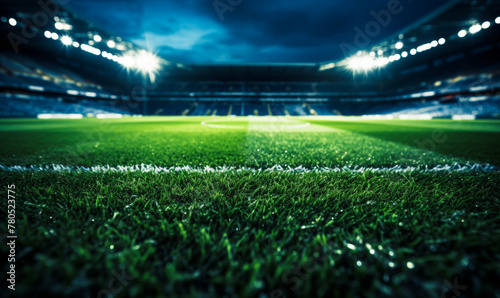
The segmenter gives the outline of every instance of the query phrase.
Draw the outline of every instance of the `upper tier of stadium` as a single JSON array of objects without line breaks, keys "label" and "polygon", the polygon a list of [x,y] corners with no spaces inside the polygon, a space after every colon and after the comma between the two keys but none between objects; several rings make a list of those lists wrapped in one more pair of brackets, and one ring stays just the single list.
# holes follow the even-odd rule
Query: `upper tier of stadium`
[{"label": "upper tier of stadium", "polygon": [[[454,112],[492,116],[497,114],[500,80],[498,53],[500,46],[500,0],[452,1],[382,42],[361,47],[356,42],[369,32],[361,32],[346,48],[346,58],[319,63],[271,64],[182,64],[157,57],[135,45],[86,20],[55,2],[45,2],[49,7],[27,0],[16,1],[8,0],[2,7],[0,13],[0,98],[9,102],[3,104],[2,116],[35,116],[20,106],[31,106],[30,111],[53,113],[72,112],[87,114],[107,113],[157,115],[356,115],[418,113],[429,110],[434,116],[449,116]],[[460,103],[450,108],[442,107],[442,103]],[[45,17],[44,22],[36,21],[42,13]],[[483,108],[482,101],[489,103]]]}]

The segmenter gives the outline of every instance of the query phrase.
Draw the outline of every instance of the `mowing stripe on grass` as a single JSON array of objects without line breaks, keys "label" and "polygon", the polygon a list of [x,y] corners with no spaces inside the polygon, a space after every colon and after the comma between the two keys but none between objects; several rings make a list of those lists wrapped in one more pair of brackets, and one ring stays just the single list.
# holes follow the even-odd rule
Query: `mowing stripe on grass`
[{"label": "mowing stripe on grass", "polygon": [[395,173],[418,172],[426,173],[447,172],[482,173],[500,172],[500,167],[495,166],[488,164],[463,164],[455,163],[450,165],[422,166],[403,166],[399,165],[391,167],[365,167],[361,166],[325,167],[320,167],[306,168],[301,166],[293,168],[288,166],[277,165],[266,168],[236,167],[234,166],[206,167],[186,166],[164,167],[144,164],[129,166],[120,166],[98,165],[89,167],[79,166],[57,165],[57,164],[37,166],[22,166],[18,165],[12,166],[6,166],[0,165],[0,171],[15,172],[90,172],[95,173],[118,172],[124,173],[131,172],[158,173],[193,172],[194,173],[224,173],[249,172],[258,173],[262,172],[305,173],[317,172],[315,173],[344,172],[358,173],[371,172],[390,172]]}]

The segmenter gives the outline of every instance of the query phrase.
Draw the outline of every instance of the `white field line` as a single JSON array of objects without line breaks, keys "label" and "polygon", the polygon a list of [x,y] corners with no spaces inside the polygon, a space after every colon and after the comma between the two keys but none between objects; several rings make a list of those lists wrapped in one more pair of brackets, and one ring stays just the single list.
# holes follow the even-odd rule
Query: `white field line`
[{"label": "white field line", "polygon": [[306,173],[329,173],[334,172],[363,173],[367,172],[382,173],[400,173],[415,172],[428,173],[451,172],[474,173],[500,172],[500,168],[489,164],[460,164],[456,163],[451,165],[421,166],[409,166],[377,167],[350,166],[336,167],[332,168],[326,167],[322,167],[306,168],[301,166],[293,168],[288,166],[282,166],[278,165],[268,168],[234,167],[236,166],[204,167],[181,166],[171,167],[164,167],[144,164],[131,166],[105,166],[99,165],[87,167],[81,166],[56,165],[56,164],[40,166],[6,166],[0,165],[0,171],[13,172],[79,172],[102,173],[114,172],[119,173],[140,172],[145,173],[176,173],[180,172],[195,173],[236,173],[241,172],[264,173],[291,173],[295,174]]},{"label": "white field line", "polygon": [[243,126],[239,126],[233,125],[235,126],[227,125],[223,125],[211,124],[207,123],[204,121],[202,121],[201,124],[203,126],[211,127],[213,128],[230,129],[247,129],[247,127]]},{"label": "white field line", "polygon": [[228,125],[216,124],[218,123],[227,121],[227,119],[218,119],[203,121],[200,124],[204,126],[215,128],[226,129],[238,129],[261,130],[283,130],[303,128],[307,127],[311,125],[309,122],[305,122],[293,120],[281,117],[261,117],[263,118],[248,117],[249,121],[247,125]]}]

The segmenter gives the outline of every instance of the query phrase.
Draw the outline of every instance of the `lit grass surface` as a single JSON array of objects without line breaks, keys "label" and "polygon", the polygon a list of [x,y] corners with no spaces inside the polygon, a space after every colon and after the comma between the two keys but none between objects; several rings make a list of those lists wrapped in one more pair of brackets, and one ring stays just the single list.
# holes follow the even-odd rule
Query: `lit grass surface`
[{"label": "lit grass surface", "polygon": [[[496,121],[360,121],[313,120],[298,118],[254,118],[201,117],[187,118],[174,117],[170,118],[153,118],[106,120],[85,119],[81,120],[0,120],[0,136],[3,142],[0,153],[0,165],[36,165],[45,164],[86,165],[117,165],[152,164],[160,166],[186,165],[267,167],[278,164],[282,165],[312,167],[316,166],[331,167],[346,165],[373,166],[412,165],[432,165],[450,163],[491,163],[500,166],[500,123]],[[202,121],[220,125],[244,127],[246,129],[218,128],[202,126]],[[309,127],[295,128],[301,122],[311,122]]]},{"label": "lit grass surface", "polygon": [[498,288],[491,282],[499,278],[498,241],[500,218],[498,212],[499,174],[473,176],[461,174],[438,175],[434,174],[302,174],[164,174],[89,174],[3,173],[2,180],[17,184],[18,192],[18,285],[16,294],[43,293],[94,296],[102,289],[107,289],[114,272],[125,272],[133,278],[120,294],[139,297],[158,295],[259,296],[280,293],[286,296],[339,295],[393,295],[409,297],[438,297],[446,287],[444,280],[453,281],[456,276],[462,285],[468,285],[467,294],[471,296],[491,296]]},{"label": "lit grass surface", "polygon": [[[166,174],[138,173],[56,173],[0,172],[0,178],[6,185],[15,183],[17,191],[16,225],[18,237],[16,268],[16,295],[96,296],[110,289],[109,285],[117,273],[129,276],[116,295],[126,297],[170,296],[257,297],[366,296],[430,297],[453,296],[446,283],[464,285],[461,296],[495,296],[500,294],[494,281],[500,279],[500,217],[499,213],[500,173],[456,173],[310,173],[304,174],[235,172],[202,174],[185,172]],[[276,164],[305,167],[351,165],[375,166],[443,164],[477,162],[498,164],[499,122],[405,121],[338,121],[322,119],[296,119],[290,121],[262,118],[150,118],[101,121],[90,119],[72,121],[0,120],[1,151],[0,165],[45,165],[55,163],[70,165],[131,165],[135,164],[268,167]],[[429,150],[415,145],[415,140],[433,139],[437,128],[449,137]],[[201,121],[214,119],[219,125],[242,126],[246,129],[202,127]],[[296,125],[296,121],[311,122],[309,126],[290,130],[283,125]],[[1,215],[6,218],[6,200],[2,200]],[[5,244],[0,250],[7,253]]]}]

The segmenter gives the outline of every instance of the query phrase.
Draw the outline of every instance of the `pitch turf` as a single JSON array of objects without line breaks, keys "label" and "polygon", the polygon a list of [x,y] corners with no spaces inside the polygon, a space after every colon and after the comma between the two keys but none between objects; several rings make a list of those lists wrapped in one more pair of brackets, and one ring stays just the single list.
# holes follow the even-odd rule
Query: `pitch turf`
[{"label": "pitch turf", "polygon": [[[132,118],[117,120],[0,120],[0,166],[61,164],[70,166],[125,165],[189,166],[193,168],[232,166],[237,169],[227,172],[200,173],[188,170],[160,174],[136,172],[122,173],[0,171],[6,197],[8,184],[15,184],[17,193],[16,226],[17,231],[16,294],[48,293],[53,295],[96,296],[111,293],[117,296],[258,296],[262,297],[325,296],[368,296],[451,297],[459,290],[461,297],[500,295],[494,280],[500,279],[500,217],[499,212],[500,175],[498,171],[434,172],[419,170],[408,172],[254,172],[249,169],[268,168],[276,165],[309,168],[364,167],[425,166],[476,163],[500,166],[500,123],[495,121],[371,121],[349,118],[240,118],[216,117],[178,118]],[[0,213],[7,218],[6,198]],[[116,274],[127,276],[117,283]],[[6,235],[6,223],[1,232]]]}]

